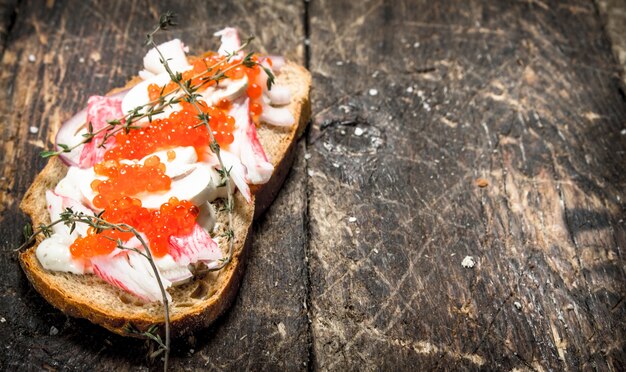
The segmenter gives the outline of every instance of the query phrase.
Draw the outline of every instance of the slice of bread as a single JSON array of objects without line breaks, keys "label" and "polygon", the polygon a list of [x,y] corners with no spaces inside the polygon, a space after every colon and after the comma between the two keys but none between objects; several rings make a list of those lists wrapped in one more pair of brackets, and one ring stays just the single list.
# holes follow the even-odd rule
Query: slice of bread
[{"label": "slice of bread", "polygon": [[[168,289],[173,298],[170,307],[170,320],[172,336],[182,335],[208,325],[229,307],[236,294],[244,271],[253,220],[257,217],[272,203],[288,173],[294,158],[295,143],[303,132],[310,117],[309,93],[311,84],[311,76],[306,69],[293,63],[287,63],[276,77],[276,84],[288,86],[292,93],[292,100],[288,107],[296,119],[296,123],[291,127],[275,127],[263,124],[258,129],[259,138],[267,155],[275,168],[269,183],[252,187],[253,203],[247,203],[239,192],[235,192],[234,229],[235,235],[234,252],[231,263],[221,270],[197,277],[192,282]],[[142,303],[138,298],[107,283],[94,275],[79,275],[45,270],[36,258],[35,249],[44,237],[39,236],[34,246],[20,254],[21,266],[37,291],[50,303],[69,315],[87,319],[121,335],[134,336],[125,332],[125,326],[131,323],[140,330],[145,330],[152,325],[164,323],[164,309],[161,303]],[[37,176],[20,204],[21,209],[31,217],[33,226],[50,223],[50,219],[46,207],[45,191],[54,188],[67,172],[67,168],[58,158],[53,158]],[[218,212],[218,220],[223,227],[226,220],[226,212]],[[126,87],[137,84],[138,79],[133,79]],[[225,244],[219,246],[226,252]]]}]

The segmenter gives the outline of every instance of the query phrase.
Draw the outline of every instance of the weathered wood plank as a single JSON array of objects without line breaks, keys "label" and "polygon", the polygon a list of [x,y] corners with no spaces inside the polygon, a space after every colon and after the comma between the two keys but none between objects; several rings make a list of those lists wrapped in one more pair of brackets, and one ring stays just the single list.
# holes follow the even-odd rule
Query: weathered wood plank
[{"label": "weathered wood plank", "polygon": [[[85,321],[67,318],[49,305],[34,291],[19,268],[13,249],[22,241],[21,230],[26,218],[16,209],[19,201],[35,175],[45,164],[37,154],[45,147],[50,147],[52,136],[59,124],[81,108],[89,95],[101,93],[122,84],[140,69],[141,57],[145,52],[142,39],[160,13],[170,8],[182,16],[180,27],[171,31],[169,37],[180,37],[195,51],[203,51],[218,44],[211,33],[227,25],[238,26],[244,33],[256,35],[255,48],[275,53],[285,53],[294,60],[302,61],[303,20],[303,4],[275,4],[269,1],[208,3],[203,1],[168,4],[156,1],[118,1],[94,2],[24,1],[20,8],[2,60],[0,76],[0,151],[4,154],[0,159],[0,231],[2,251],[0,255],[0,338],[3,348],[0,358],[0,369],[85,369],[124,370],[148,366],[143,341],[118,337]],[[309,339],[306,312],[303,306],[306,298],[305,232],[303,180],[305,176],[301,147],[297,164],[279,197],[256,228],[248,269],[238,297],[232,309],[210,328],[184,340],[175,340],[171,369],[234,369],[243,366],[253,369],[305,369],[308,358]],[[35,62],[28,62],[31,54],[35,57]]]},{"label": "weathered wood plank", "polygon": [[18,0],[0,0],[0,56],[2,56],[5,44],[6,38],[12,27],[13,26],[17,8]]},{"label": "weathered wood plank", "polygon": [[[596,0],[595,2],[604,22],[606,31],[611,41],[613,51],[617,60],[621,65],[623,69],[626,69],[626,3],[619,0]],[[622,73],[622,80],[626,86],[626,74]]]},{"label": "weathered wood plank", "polygon": [[[311,67],[315,80],[314,125],[309,137],[309,180],[311,308],[315,366],[321,369],[406,369],[418,366],[422,369],[622,369],[625,362],[625,265],[624,191],[626,184],[626,136],[621,134],[626,118],[626,104],[619,86],[619,72],[592,2],[373,1],[351,2],[316,1],[311,3]],[[460,265],[466,255],[477,261],[472,269]]]}]

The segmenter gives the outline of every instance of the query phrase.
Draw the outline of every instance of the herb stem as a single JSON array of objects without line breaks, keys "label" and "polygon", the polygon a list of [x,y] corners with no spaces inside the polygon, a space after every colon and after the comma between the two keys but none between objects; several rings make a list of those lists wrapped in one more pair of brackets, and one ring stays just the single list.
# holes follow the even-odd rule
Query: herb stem
[{"label": "herb stem", "polygon": [[64,220],[63,219],[59,219],[54,221],[47,225],[43,225],[43,223],[37,230],[33,231],[31,235],[27,238],[26,242],[19,246],[18,248],[14,249],[14,253],[20,251],[32,243],[36,237],[38,235],[45,232],[49,234],[50,229],[54,226],[60,223],[64,222]]},{"label": "herb stem", "polygon": [[[45,157],[55,156],[69,152],[90,141],[97,135],[103,132],[106,132],[105,136],[102,141],[98,146],[103,146],[108,139],[123,130],[133,129],[132,124],[137,122],[145,118],[149,118],[164,111],[163,109],[176,103],[185,95],[173,97],[166,101],[165,98],[176,94],[182,90],[180,86],[173,90],[160,96],[160,97],[145,104],[137,107],[120,117],[109,121],[112,127],[106,126],[94,131],[90,131],[82,136],[86,138],[71,146],[66,145],[60,146],[63,150],[53,151],[45,151],[41,153]],[[200,78],[203,80],[200,84],[191,86],[191,89],[197,89],[212,81],[219,82],[226,72],[243,65],[243,62],[232,65],[209,76],[205,76],[208,72],[212,71],[225,61],[223,60],[215,63],[211,66],[207,66],[206,70],[191,77],[191,80]],[[248,45],[252,38],[248,38],[237,50],[230,53],[225,60],[228,61],[237,53],[242,50]],[[145,108],[149,108],[144,113],[138,114]],[[156,46],[152,40],[151,44]],[[124,125],[120,124],[124,121]]]},{"label": "herb stem", "polygon": [[164,303],[165,315],[165,344],[164,367],[164,371],[167,371],[168,365],[170,346],[170,320],[169,303],[164,285],[163,285],[158,269],[155,264],[153,257],[147,244],[141,235],[135,231],[134,232],[136,237],[140,241],[144,248],[150,264],[155,274],[163,299]]},{"label": "herb stem", "polygon": [[218,270],[226,266],[231,261],[234,245],[234,231],[232,230],[233,220],[232,212],[234,205],[233,196],[229,171],[225,166],[220,153],[220,147],[214,136],[210,127],[207,115],[203,115],[203,112],[197,102],[196,95],[189,91],[187,87],[181,82],[179,77],[175,75],[168,64],[166,59],[152,38],[148,39],[160,56],[161,62],[170,76],[171,80],[175,82],[184,93],[187,99],[195,108],[201,120],[206,127],[210,138],[210,147],[214,152],[218,160],[220,167],[224,173],[227,192],[227,200],[228,224],[227,231],[229,232],[228,237],[228,253],[226,259],[221,261],[221,264],[211,270]]}]

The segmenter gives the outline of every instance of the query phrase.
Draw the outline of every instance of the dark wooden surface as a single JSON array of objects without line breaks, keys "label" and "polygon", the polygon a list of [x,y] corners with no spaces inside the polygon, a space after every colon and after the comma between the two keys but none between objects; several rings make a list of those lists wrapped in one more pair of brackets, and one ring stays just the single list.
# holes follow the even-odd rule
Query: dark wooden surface
[{"label": "dark wooden surface", "polygon": [[[340,2],[314,0],[309,3],[256,1],[237,4],[199,2],[183,6],[157,1],[128,4],[123,2],[0,1],[0,127],[0,231],[2,251],[0,257],[0,369],[132,369],[160,365],[146,361],[143,342],[114,336],[85,321],[67,318],[38,297],[22,273],[12,249],[21,242],[20,231],[25,219],[16,206],[43,162],[36,154],[49,145],[52,131],[91,95],[121,84],[139,70],[141,38],[159,13],[169,8],[187,16],[181,28],[171,31],[197,51],[216,45],[210,33],[228,24],[258,36],[257,46],[308,64],[314,76],[313,119],[306,140],[299,144],[296,164],[277,200],[257,226],[248,268],[236,303],[215,325],[175,344],[173,369],[419,369],[624,370],[626,362],[625,246],[624,203],[626,183],[626,96],[619,80],[620,72],[594,3],[586,1],[386,1]],[[465,255],[474,257],[473,269],[460,266]]]}]

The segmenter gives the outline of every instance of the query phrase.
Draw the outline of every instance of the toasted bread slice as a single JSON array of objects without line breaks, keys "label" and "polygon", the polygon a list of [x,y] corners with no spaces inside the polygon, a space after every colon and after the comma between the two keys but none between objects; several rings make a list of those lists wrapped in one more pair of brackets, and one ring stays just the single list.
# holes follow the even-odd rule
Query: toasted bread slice
[{"label": "toasted bread slice", "polygon": [[[276,78],[277,84],[288,86],[292,93],[292,100],[288,107],[296,119],[296,124],[288,128],[271,126],[262,124],[258,131],[259,138],[275,169],[268,183],[252,187],[253,203],[247,203],[239,192],[235,193],[236,206],[233,214],[235,235],[234,252],[231,263],[222,270],[197,277],[192,282],[168,289],[173,298],[170,307],[170,321],[173,336],[181,335],[210,324],[229,307],[236,294],[244,271],[253,220],[265,210],[274,199],[288,173],[294,158],[295,143],[303,132],[310,117],[309,93],[312,78],[307,70],[293,63],[287,63]],[[38,261],[34,250],[44,237],[39,236],[34,246],[20,254],[21,266],[37,291],[50,303],[71,316],[85,318],[121,335],[133,336],[125,332],[125,326],[131,323],[141,331],[155,324],[160,325],[164,324],[163,305],[159,303],[143,303],[137,298],[105,282],[94,275],[79,275],[45,270]],[[37,176],[20,204],[21,209],[31,217],[34,226],[51,222],[46,207],[45,191],[54,188],[67,172],[67,168],[58,158],[53,158]],[[226,222],[225,212],[218,213],[218,222]],[[128,85],[134,85],[139,80],[133,79]]]}]

